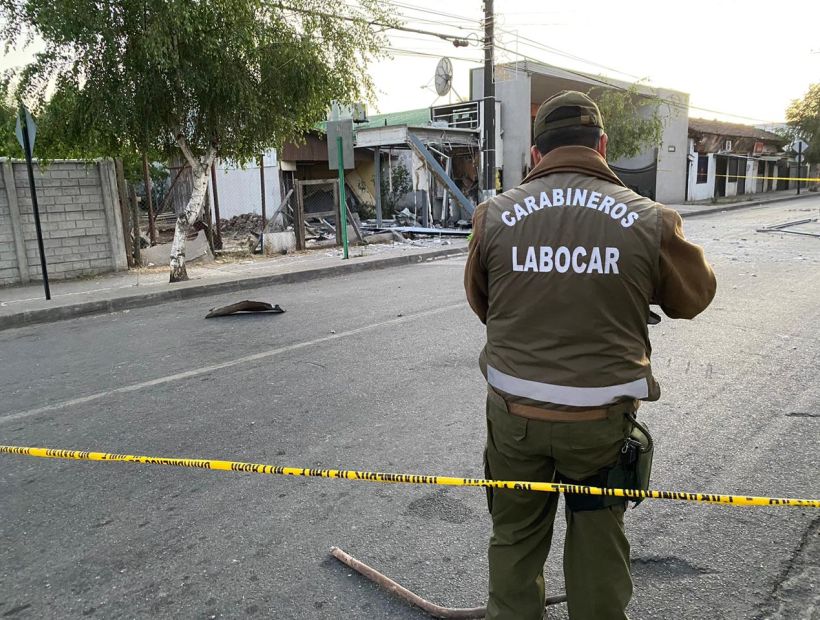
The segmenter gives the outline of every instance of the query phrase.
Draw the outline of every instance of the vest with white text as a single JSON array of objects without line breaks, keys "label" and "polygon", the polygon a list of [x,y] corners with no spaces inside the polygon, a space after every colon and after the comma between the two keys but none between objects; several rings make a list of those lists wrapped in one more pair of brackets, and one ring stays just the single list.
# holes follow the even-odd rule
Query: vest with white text
[{"label": "vest with white text", "polygon": [[651,372],[647,322],[649,307],[658,278],[661,217],[659,205],[618,184],[577,173],[556,173],[531,181],[490,200],[481,242],[481,253],[488,273],[489,301],[486,344],[480,364],[490,385],[513,402],[564,407],[599,407],[631,399],[656,400],[661,394]]}]

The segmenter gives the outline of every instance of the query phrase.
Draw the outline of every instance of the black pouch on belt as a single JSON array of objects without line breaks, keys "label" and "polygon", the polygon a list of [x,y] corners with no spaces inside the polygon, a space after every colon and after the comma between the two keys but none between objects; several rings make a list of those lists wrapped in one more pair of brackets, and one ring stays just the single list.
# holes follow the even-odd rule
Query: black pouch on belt
[{"label": "black pouch on belt", "polygon": [[[629,435],[625,439],[617,462],[614,466],[600,470],[597,474],[583,480],[573,480],[559,474],[560,481],[569,484],[631,490],[647,490],[649,486],[654,447],[651,435],[646,427],[635,419],[634,414],[628,415],[633,427]],[[628,499],[637,505],[643,500],[610,496],[575,494],[565,494],[566,507],[574,511],[598,510],[625,503]]]},{"label": "black pouch on belt", "polygon": [[[628,417],[632,423],[632,430],[624,442],[618,463],[608,472],[606,487],[611,488],[619,488],[629,490],[647,490],[649,486],[654,450],[654,445],[651,435],[645,425],[637,421],[633,414],[629,414]],[[631,500],[637,506],[644,499],[636,498]]]}]

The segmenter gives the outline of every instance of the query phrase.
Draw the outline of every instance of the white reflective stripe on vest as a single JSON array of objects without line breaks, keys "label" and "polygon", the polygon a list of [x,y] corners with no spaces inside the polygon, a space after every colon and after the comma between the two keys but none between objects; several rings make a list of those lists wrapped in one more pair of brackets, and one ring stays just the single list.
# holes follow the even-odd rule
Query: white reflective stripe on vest
[{"label": "white reflective stripe on vest", "polygon": [[487,370],[488,383],[493,387],[509,394],[543,402],[563,405],[583,407],[594,407],[607,405],[613,403],[622,398],[642,399],[648,397],[648,383],[645,377],[628,383],[601,387],[574,387],[557,385],[527,380],[508,375],[488,365]]}]

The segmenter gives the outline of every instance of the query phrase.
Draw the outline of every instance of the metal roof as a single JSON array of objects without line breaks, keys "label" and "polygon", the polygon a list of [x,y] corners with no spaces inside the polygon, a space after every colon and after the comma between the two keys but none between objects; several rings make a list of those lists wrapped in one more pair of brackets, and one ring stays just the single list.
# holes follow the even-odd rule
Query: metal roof
[{"label": "metal roof", "polygon": [[408,126],[427,126],[430,122],[430,108],[417,109],[384,114],[374,115],[369,117],[367,122],[355,124],[356,130],[378,127],[403,125]]},{"label": "metal roof", "polygon": [[[430,108],[416,109],[383,114],[373,115],[369,117],[367,122],[359,123],[354,123],[354,131],[389,126],[410,126],[425,127],[430,124]],[[319,131],[326,132],[327,121],[323,121],[315,126]]]},{"label": "metal roof", "polygon": [[752,138],[780,143],[784,143],[786,139],[777,134],[748,125],[696,118],[689,118],[689,133],[711,134],[732,137]]}]

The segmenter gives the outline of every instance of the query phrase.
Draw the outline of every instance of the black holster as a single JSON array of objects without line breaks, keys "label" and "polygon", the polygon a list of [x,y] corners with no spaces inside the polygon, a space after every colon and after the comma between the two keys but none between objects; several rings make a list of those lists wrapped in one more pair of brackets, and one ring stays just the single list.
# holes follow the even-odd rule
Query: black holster
[{"label": "black holster", "polygon": [[[646,427],[635,419],[634,414],[627,414],[633,426],[631,431],[624,441],[617,462],[613,466],[602,469],[592,476],[581,480],[570,479],[558,472],[558,478],[560,482],[574,485],[631,490],[648,490],[654,449],[653,440]],[[597,510],[626,503],[627,498],[599,495],[591,495],[567,493],[565,497],[567,508],[573,511],[584,511]],[[644,499],[640,498],[629,498],[636,506]]]}]

